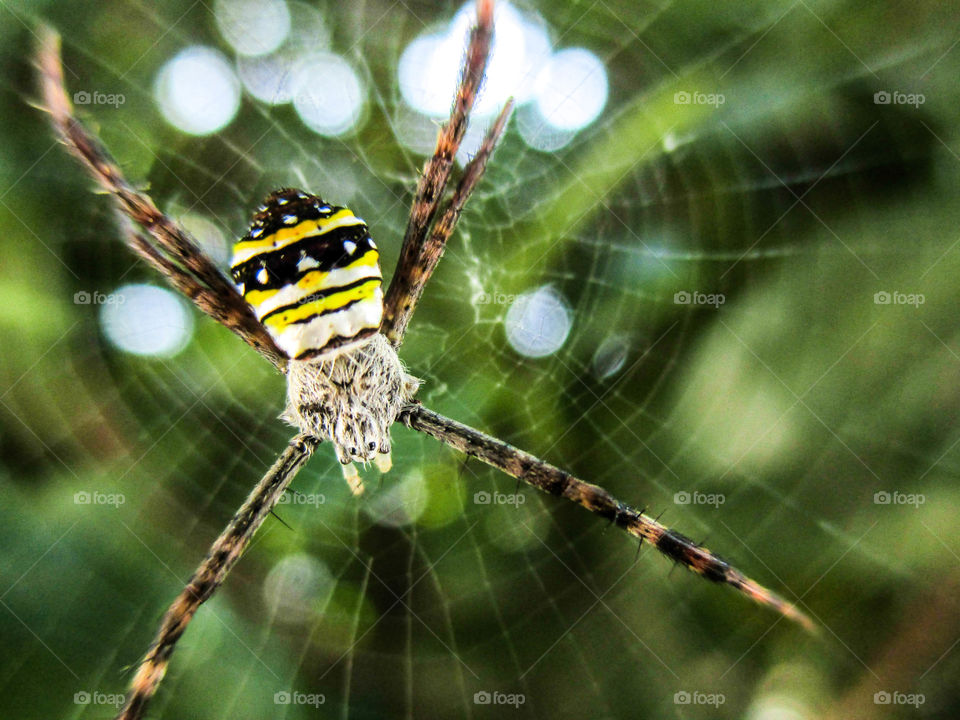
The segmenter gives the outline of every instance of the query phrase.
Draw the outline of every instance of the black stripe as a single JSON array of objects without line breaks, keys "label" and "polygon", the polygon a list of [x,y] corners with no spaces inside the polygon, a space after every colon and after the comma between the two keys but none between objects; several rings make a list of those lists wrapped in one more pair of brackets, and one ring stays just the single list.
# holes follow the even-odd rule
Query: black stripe
[{"label": "black stripe", "polygon": [[[348,309],[354,305],[367,299],[368,298],[360,298],[350,302],[343,306],[337,308],[325,310],[320,312],[314,313],[304,318],[289,323],[289,325],[303,324],[308,323],[318,318]],[[377,330],[379,326],[372,328],[372,330]],[[371,329],[371,328],[362,328],[361,332],[367,329]]]},{"label": "black stripe", "polygon": [[312,348],[305,350],[293,359],[298,360],[306,360],[323,354],[338,347],[363,339],[373,336],[378,332],[378,328],[371,328],[367,329],[363,329],[355,335],[351,337],[337,336],[328,341],[322,348]]},{"label": "black stripe", "polygon": [[349,309],[354,305],[367,299],[368,298],[358,298],[340,307],[335,308],[322,311],[301,319],[289,323],[290,325],[303,324],[308,323],[316,318],[321,317],[345,310]]},{"label": "black stripe", "polygon": [[[374,248],[366,224],[332,229],[321,235],[309,235],[285,247],[265,252],[231,268],[231,274],[235,283],[243,285],[244,291],[277,289],[295,282],[305,274],[314,270],[328,272],[350,264]],[[304,254],[318,262],[318,266],[301,271],[298,266]],[[357,247],[351,255],[344,252],[343,243],[351,240]],[[263,284],[256,278],[262,268],[267,270],[267,281]]]},{"label": "black stripe", "polygon": [[[261,323],[271,317],[289,310],[295,309],[316,300],[345,291],[347,291],[372,281],[383,282],[380,278],[367,277],[353,282],[349,284],[315,291],[296,302],[289,305],[279,307],[269,312],[260,319]],[[352,305],[357,301],[353,301],[337,309],[322,312],[314,315],[309,318],[315,317],[344,309]],[[289,324],[296,324],[307,321],[306,319],[293,322]]]}]

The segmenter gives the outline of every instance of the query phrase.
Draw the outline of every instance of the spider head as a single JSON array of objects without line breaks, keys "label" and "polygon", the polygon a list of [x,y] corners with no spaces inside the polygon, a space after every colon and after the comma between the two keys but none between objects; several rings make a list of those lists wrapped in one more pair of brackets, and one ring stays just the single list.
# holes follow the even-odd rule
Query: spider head
[{"label": "spider head", "polygon": [[284,188],[271,193],[255,214],[247,234],[235,244],[231,273],[242,294],[278,345],[291,359],[305,359],[333,355],[371,337],[379,328],[383,312],[382,278],[378,252],[365,223],[347,208],[326,203],[318,196],[294,188]]}]

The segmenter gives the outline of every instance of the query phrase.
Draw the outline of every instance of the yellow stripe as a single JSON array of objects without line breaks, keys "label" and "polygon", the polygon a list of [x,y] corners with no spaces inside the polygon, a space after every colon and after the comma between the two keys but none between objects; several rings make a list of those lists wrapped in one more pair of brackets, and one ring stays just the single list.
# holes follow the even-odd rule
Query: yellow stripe
[{"label": "yellow stripe", "polygon": [[287,228],[282,228],[260,240],[240,240],[234,246],[234,256],[231,265],[235,267],[240,264],[266,251],[271,251],[288,246],[307,236],[324,234],[339,227],[364,224],[362,220],[357,218],[349,209],[345,208],[328,217],[303,221],[295,226]]},{"label": "yellow stripe", "polygon": [[[296,287],[306,295],[334,284],[327,285],[326,280],[332,275],[344,270],[349,270],[364,266],[376,267],[378,263],[378,254],[376,250],[370,250],[353,263],[330,271],[315,270],[306,274],[296,283]],[[275,289],[265,290],[249,290],[244,296],[248,303],[256,307],[266,300],[271,298],[281,291],[292,286],[288,284]]]},{"label": "yellow stripe", "polygon": [[265,325],[280,331],[294,322],[308,319],[323,312],[337,310],[354,301],[367,299],[372,296],[373,292],[383,282],[378,278],[374,278],[352,289],[321,298],[281,313],[271,316],[264,321]]}]

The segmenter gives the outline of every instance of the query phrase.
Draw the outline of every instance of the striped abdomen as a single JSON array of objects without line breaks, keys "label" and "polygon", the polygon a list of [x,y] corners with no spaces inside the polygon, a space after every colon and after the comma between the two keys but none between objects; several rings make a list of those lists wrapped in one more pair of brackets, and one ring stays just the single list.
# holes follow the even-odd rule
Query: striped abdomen
[{"label": "striped abdomen", "polygon": [[329,353],[370,337],[380,326],[383,309],[382,279],[377,249],[364,222],[346,208],[329,205],[318,197],[295,189],[282,189],[270,195],[254,217],[249,232],[235,244],[231,273],[242,294],[278,345],[292,359],[306,359]]}]

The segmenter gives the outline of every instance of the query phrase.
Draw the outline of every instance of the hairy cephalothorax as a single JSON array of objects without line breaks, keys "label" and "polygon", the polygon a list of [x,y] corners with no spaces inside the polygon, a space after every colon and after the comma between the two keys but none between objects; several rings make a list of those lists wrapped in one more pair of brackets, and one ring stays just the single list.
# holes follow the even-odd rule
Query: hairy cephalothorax
[{"label": "hairy cephalothorax", "polygon": [[394,348],[383,335],[378,333],[331,356],[325,355],[305,360],[290,360],[287,373],[287,406],[282,418],[305,433],[332,441],[352,491],[357,495],[363,491],[362,482],[351,461],[368,462],[373,460],[380,472],[387,472],[391,465],[390,429],[406,404],[411,401],[419,386],[419,381],[407,373]]}]

